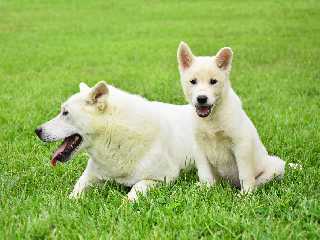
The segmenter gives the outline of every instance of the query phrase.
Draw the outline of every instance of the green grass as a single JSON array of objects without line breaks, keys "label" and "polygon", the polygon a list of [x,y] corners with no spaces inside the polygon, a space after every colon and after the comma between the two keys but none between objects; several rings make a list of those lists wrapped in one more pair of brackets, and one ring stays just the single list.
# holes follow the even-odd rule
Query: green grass
[{"label": "green grass", "polygon": [[[289,239],[320,239],[320,116],[320,1],[187,1],[183,3],[179,1],[24,1],[0,1],[0,239],[195,239],[199,238]],[[175,183],[157,188],[134,204],[124,201],[128,189],[115,183],[109,183],[91,188],[81,201],[70,201],[67,197],[77,179],[84,169],[87,158],[83,153],[68,163],[52,169],[49,164],[49,158],[54,146],[42,144],[33,133],[36,126],[52,117],[59,111],[60,103],[78,90],[78,82],[83,81],[92,85],[102,79],[130,92],[140,94],[150,99],[173,103],[184,103],[176,62],[176,49],[181,40],[187,41],[197,55],[214,55],[222,46],[231,46],[235,53],[231,78],[236,92],[241,96],[245,109],[256,125],[263,141],[270,153],[278,155],[287,161],[303,164],[303,171],[288,170],[283,181],[273,182],[261,188],[251,196],[239,198],[237,190],[223,182],[210,189],[198,188],[196,171],[184,172]]]}]

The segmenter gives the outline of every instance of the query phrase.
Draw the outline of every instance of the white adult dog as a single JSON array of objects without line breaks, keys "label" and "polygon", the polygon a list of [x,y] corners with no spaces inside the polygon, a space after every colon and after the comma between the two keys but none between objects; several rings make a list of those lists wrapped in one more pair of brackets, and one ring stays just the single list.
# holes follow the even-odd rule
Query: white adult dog
[{"label": "white adult dog", "polygon": [[[285,170],[285,162],[276,156],[270,156],[261,142],[259,136],[255,127],[242,108],[241,101],[231,87],[229,79],[233,54],[232,49],[227,47],[219,50],[215,57],[195,57],[186,43],[181,42],[178,49],[177,55],[182,86],[187,100],[194,106],[196,114],[194,116],[196,141],[203,154],[203,158],[198,158],[197,167],[200,180],[207,179],[207,182],[211,184],[221,177],[230,181],[234,184],[240,187],[243,193],[250,192],[260,185],[269,181],[275,177],[283,177]],[[208,171],[208,162],[210,163],[211,171]]]},{"label": "white adult dog", "polygon": [[191,125],[193,110],[190,105],[181,106],[149,101],[139,96],[130,94],[108,85],[104,82],[99,82],[95,87],[90,88],[84,83],[80,83],[80,92],[72,96],[62,105],[60,114],[35,130],[40,139],[46,142],[64,140],[52,157],[51,164],[55,165],[57,161],[65,162],[80,149],[86,150],[90,157],[85,170],[75,185],[70,197],[77,198],[89,186],[99,180],[113,179],[117,182],[129,186],[133,186],[128,195],[129,200],[136,200],[139,192],[144,193],[152,186],[159,181],[169,182],[177,178],[181,169],[189,165],[194,156],[193,151],[195,144]]}]

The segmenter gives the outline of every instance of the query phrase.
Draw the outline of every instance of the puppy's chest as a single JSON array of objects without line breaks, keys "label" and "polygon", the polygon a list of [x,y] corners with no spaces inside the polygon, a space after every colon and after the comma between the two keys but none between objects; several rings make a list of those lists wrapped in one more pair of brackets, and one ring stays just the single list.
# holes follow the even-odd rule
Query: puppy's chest
[{"label": "puppy's chest", "polygon": [[230,137],[226,136],[224,131],[219,129],[199,128],[196,134],[197,143],[211,163],[216,166],[222,166],[228,163],[233,161],[234,157],[232,151],[232,142]]}]

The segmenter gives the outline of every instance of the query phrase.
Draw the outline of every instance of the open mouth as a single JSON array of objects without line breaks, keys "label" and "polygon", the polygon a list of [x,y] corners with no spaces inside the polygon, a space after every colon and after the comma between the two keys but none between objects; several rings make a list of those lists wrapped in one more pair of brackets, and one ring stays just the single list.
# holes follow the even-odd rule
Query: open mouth
[{"label": "open mouth", "polygon": [[196,107],[196,111],[198,116],[203,118],[208,116],[211,113],[212,105],[197,105]]},{"label": "open mouth", "polygon": [[68,161],[71,157],[77,150],[81,144],[83,139],[82,138],[79,134],[74,134],[70,136],[66,138],[65,138],[63,142],[54,153],[51,160],[51,164],[52,166],[56,166],[57,161],[64,162]]}]

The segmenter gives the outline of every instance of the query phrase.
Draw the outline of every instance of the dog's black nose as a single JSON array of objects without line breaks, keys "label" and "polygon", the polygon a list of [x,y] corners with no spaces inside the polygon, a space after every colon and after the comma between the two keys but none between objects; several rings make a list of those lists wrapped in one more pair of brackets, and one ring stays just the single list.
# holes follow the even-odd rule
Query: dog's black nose
[{"label": "dog's black nose", "polygon": [[197,100],[199,104],[203,104],[207,103],[208,97],[204,95],[201,95],[197,97]]},{"label": "dog's black nose", "polygon": [[37,136],[41,139],[42,129],[40,126],[39,128],[35,129],[35,132]]}]

